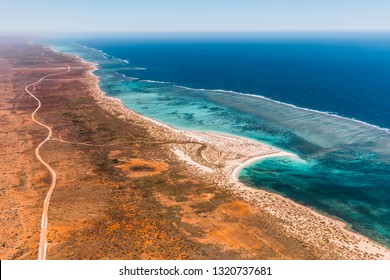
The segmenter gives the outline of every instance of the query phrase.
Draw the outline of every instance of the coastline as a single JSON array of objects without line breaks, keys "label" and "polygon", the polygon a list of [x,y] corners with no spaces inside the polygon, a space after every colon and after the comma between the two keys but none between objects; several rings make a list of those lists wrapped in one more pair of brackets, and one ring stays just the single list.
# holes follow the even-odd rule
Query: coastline
[{"label": "coastline", "polygon": [[[238,175],[241,170],[254,162],[264,158],[278,156],[292,156],[293,154],[280,151],[256,141],[234,136],[221,135],[214,133],[179,130],[153,119],[141,115],[126,107],[121,100],[108,96],[99,88],[99,77],[93,73],[98,68],[94,63],[88,62],[77,56],[60,52],[63,55],[68,55],[73,57],[90,68],[89,72],[95,100],[100,106],[123,119],[135,119],[149,127],[158,125],[159,129],[150,128],[152,134],[160,134],[168,133],[170,137],[174,137],[183,141],[195,141],[199,144],[206,145],[205,149],[198,153],[198,149],[194,150],[178,147],[171,148],[180,150],[194,161],[208,168],[214,169],[213,182],[218,181],[221,187],[230,188],[233,192],[275,217],[284,221],[287,235],[296,238],[301,238],[302,242],[309,241],[309,246],[316,246],[319,236],[308,236],[299,231],[300,227],[310,230],[310,226],[306,226],[307,223],[312,226],[318,227],[317,231],[322,231],[330,227],[334,234],[334,240],[327,239],[326,243],[330,243],[341,250],[346,249],[350,258],[364,258],[369,256],[376,258],[390,259],[390,251],[381,245],[377,244],[361,234],[350,231],[345,223],[326,216],[280,195],[262,190],[257,190],[245,185],[238,181]],[[280,209],[272,204],[278,204],[286,209]],[[346,239],[350,241],[343,244],[340,240]],[[291,221],[295,213],[296,220]],[[243,143],[248,150],[243,148]],[[318,243],[317,247],[324,244]],[[291,214],[292,209],[296,212]],[[323,222],[324,226],[319,226]],[[242,154],[244,149],[246,153]],[[310,238],[314,240],[305,240]]]},{"label": "coastline", "polygon": [[267,158],[278,157],[283,157],[283,156],[296,158],[297,156],[294,154],[287,152],[283,151],[279,151],[279,152],[272,154],[255,157],[250,158],[244,162],[240,164],[232,171],[231,176],[234,180],[239,181],[239,173],[245,168],[253,164],[254,163]]}]

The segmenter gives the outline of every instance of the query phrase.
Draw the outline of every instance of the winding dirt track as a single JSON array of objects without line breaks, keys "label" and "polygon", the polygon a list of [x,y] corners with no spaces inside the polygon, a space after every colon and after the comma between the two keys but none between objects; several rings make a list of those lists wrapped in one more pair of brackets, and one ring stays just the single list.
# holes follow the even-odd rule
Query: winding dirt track
[{"label": "winding dirt track", "polygon": [[46,256],[47,246],[48,217],[48,212],[50,200],[52,194],[56,185],[57,176],[54,169],[46,162],[42,158],[40,155],[40,150],[43,145],[48,141],[49,141],[52,135],[52,131],[51,128],[43,123],[36,120],[35,116],[41,107],[41,101],[28,89],[34,87],[45,79],[52,76],[63,74],[70,72],[70,66],[66,65],[68,70],[61,72],[54,73],[44,76],[37,81],[28,85],[23,89],[38,102],[38,106],[31,115],[31,118],[34,122],[48,130],[48,134],[46,138],[37,146],[35,150],[35,154],[38,160],[48,169],[50,173],[52,178],[50,187],[48,192],[44,201],[43,208],[41,224],[41,229],[39,246],[38,253],[38,260],[45,260]]}]

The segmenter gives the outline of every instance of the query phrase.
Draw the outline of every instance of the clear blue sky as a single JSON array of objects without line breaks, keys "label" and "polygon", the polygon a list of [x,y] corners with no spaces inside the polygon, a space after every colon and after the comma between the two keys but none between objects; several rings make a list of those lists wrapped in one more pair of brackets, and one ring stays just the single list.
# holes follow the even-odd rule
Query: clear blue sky
[{"label": "clear blue sky", "polygon": [[169,32],[198,31],[246,31],[331,30],[390,30],[390,0],[136,0],[10,0],[0,0],[0,33],[19,32],[152,32],[165,31]]}]

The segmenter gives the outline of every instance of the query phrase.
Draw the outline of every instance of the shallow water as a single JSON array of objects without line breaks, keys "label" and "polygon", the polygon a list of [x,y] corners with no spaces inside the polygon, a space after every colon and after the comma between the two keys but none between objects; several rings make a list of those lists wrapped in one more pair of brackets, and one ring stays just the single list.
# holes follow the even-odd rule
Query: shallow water
[{"label": "shallow water", "polygon": [[[280,194],[329,214],[340,218],[347,222],[356,230],[383,244],[390,246],[390,135],[388,130],[369,124],[313,110],[318,108],[304,109],[298,108],[294,105],[274,101],[258,96],[245,95],[235,92],[219,90],[202,90],[185,87],[177,83],[161,81],[146,81],[149,69],[154,64],[148,64],[146,71],[144,65],[131,63],[131,45],[126,57],[122,50],[116,53],[114,48],[108,54],[67,41],[51,41],[51,45],[58,50],[79,55],[86,60],[99,64],[99,70],[94,72],[100,77],[100,86],[108,95],[122,99],[126,106],[135,111],[179,128],[208,131],[218,131],[252,138],[297,154],[302,160],[298,161],[287,157],[278,157],[265,159],[246,168],[240,174],[240,180],[253,187],[266,189]],[[119,60],[116,56],[130,61]],[[153,73],[159,70],[156,65]]]}]

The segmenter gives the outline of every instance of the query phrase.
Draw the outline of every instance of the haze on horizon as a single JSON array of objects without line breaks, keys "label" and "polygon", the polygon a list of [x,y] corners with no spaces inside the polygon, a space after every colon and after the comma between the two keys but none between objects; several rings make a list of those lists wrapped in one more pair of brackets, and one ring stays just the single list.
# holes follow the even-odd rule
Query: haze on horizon
[{"label": "haze on horizon", "polygon": [[33,1],[29,0],[0,0],[1,7],[0,16],[0,34],[70,32],[78,33],[87,32],[226,32],[293,31],[390,31],[390,18],[387,14],[390,10],[390,1],[382,0],[245,0],[238,1],[224,0],[145,0],[141,1],[129,0],[96,1],[90,0],[70,0],[64,1],[42,0]]}]

